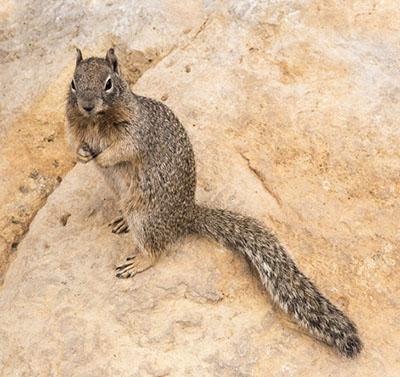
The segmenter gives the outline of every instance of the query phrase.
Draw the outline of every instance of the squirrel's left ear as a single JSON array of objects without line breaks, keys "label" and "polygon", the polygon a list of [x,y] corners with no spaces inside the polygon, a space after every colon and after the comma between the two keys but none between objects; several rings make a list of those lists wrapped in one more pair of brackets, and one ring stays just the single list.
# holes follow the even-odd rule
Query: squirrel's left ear
[{"label": "squirrel's left ear", "polygon": [[116,56],[114,53],[114,49],[112,48],[110,48],[107,53],[106,56],[106,60],[114,71],[115,72],[118,74],[120,74],[119,66],[117,57]]},{"label": "squirrel's left ear", "polygon": [[76,60],[76,64],[77,66],[82,59],[83,59],[82,57],[82,53],[80,49],[78,47],[76,50],[77,54]]}]

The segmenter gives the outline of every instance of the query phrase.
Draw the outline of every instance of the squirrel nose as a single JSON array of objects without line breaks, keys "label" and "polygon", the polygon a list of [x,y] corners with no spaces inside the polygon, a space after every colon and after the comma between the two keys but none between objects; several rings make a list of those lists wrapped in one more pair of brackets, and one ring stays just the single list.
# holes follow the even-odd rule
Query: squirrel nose
[{"label": "squirrel nose", "polygon": [[89,105],[87,106],[83,106],[83,109],[88,112],[90,112],[92,109],[93,111],[94,105]]}]

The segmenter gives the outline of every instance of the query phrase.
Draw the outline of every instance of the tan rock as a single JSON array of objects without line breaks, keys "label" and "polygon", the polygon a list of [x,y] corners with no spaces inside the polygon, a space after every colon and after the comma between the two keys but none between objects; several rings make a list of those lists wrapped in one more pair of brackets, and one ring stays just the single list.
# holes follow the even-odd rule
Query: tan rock
[{"label": "tan rock", "polygon": [[[116,214],[112,198],[93,166],[75,166],[36,216],[25,239],[18,245],[17,256],[6,276],[0,299],[0,375],[71,376],[119,375],[124,376],[398,376],[400,367],[397,351],[400,347],[399,212],[399,133],[398,22],[400,14],[393,2],[260,2],[231,0],[222,2],[206,1],[207,22],[187,34],[166,24],[172,34],[154,33],[146,25],[142,32],[145,37],[137,47],[127,42],[131,35],[121,35],[131,17],[127,14],[112,28],[119,31],[114,40],[124,46],[126,58],[135,49],[154,56],[159,63],[142,73],[134,88],[137,93],[164,100],[185,124],[194,145],[198,166],[199,200],[257,217],[273,228],[305,273],[316,282],[323,292],[358,324],[365,348],[358,359],[348,361],[307,335],[271,304],[270,299],[240,256],[203,240],[190,240],[162,259],[155,267],[126,282],[114,279],[113,268],[133,249],[129,235],[112,235],[106,223]],[[187,22],[189,13],[181,3],[172,20]],[[106,21],[106,11],[93,6],[91,19]],[[159,35],[166,47],[158,58],[158,46],[148,42]],[[168,11],[160,8],[155,19],[166,22]],[[106,42],[93,43],[93,53],[101,50]],[[127,64],[128,75],[134,81],[136,70]],[[175,45],[167,36],[184,36]],[[83,33],[73,41],[92,41]],[[142,7],[143,20],[152,13]]]}]

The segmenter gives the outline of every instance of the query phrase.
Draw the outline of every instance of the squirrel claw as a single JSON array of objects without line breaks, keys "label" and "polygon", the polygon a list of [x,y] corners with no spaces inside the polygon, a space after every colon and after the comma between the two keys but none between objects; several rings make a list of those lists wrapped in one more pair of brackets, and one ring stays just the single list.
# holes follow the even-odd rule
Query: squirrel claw
[{"label": "squirrel claw", "polygon": [[128,225],[126,221],[123,216],[119,216],[110,222],[108,225],[113,227],[112,232],[113,233],[115,234],[128,233],[129,231]]},{"label": "squirrel claw", "polygon": [[127,278],[131,277],[131,274],[129,273],[125,275],[124,275],[120,273],[116,274],[116,277],[121,279],[123,278]]},{"label": "squirrel claw", "polygon": [[88,162],[94,158],[94,156],[92,152],[90,150],[88,145],[83,143],[77,151],[76,156],[79,162],[86,164]]},{"label": "squirrel claw", "polygon": [[117,278],[128,278],[147,269],[153,265],[155,261],[155,257],[151,257],[141,254],[139,254],[132,257],[126,258],[132,262],[117,267],[116,270],[119,271],[116,275]]},{"label": "squirrel claw", "polygon": [[127,263],[129,264],[122,265],[117,267],[116,270],[119,271],[125,269],[127,267],[132,266],[132,263]]}]

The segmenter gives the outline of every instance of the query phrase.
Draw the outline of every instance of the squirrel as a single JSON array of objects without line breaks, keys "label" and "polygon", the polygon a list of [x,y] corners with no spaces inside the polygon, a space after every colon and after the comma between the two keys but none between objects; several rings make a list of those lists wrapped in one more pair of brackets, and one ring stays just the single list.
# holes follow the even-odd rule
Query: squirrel
[{"label": "squirrel", "polygon": [[339,351],[342,355],[351,358],[361,353],[362,345],[356,326],[349,318],[331,303],[299,269],[272,232],[255,219],[226,210],[208,208],[195,202],[196,181],[194,153],[185,129],[171,110],[164,104],[156,100],[134,94],[122,75],[114,49],[110,48],[104,58],[94,57],[83,59],[81,51],[77,49],[76,67],[68,91],[66,108],[67,122],[67,136],[79,162],[86,163],[93,159],[114,192],[122,214],[111,223],[114,233],[131,232],[136,249],[136,253],[116,269],[118,278],[128,278],[151,267],[168,247],[189,234],[197,234],[217,242],[233,250],[241,252],[255,267],[263,284],[275,302],[313,335]]}]

